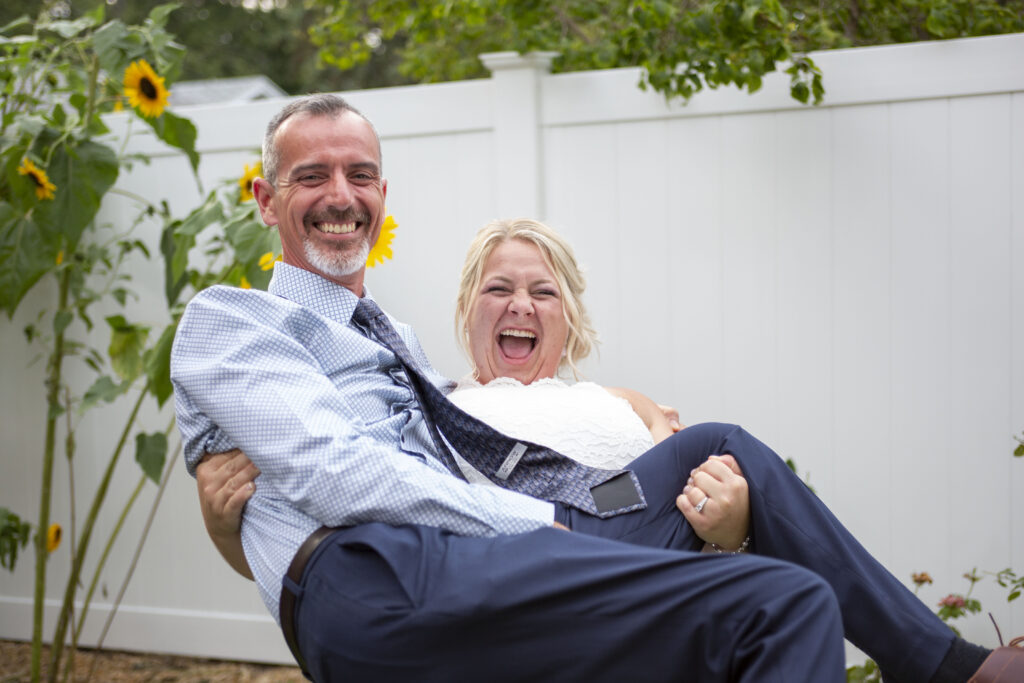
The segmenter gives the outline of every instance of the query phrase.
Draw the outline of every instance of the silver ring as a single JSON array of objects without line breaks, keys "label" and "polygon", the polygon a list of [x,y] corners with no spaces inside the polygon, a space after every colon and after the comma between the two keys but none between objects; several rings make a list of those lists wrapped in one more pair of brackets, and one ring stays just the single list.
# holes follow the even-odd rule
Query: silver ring
[{"label": "silver ring", "polygon": [[705,495],[704,499],[695,505],[695,510],[699,513],[701,513],[709,499],[709,497]]}]

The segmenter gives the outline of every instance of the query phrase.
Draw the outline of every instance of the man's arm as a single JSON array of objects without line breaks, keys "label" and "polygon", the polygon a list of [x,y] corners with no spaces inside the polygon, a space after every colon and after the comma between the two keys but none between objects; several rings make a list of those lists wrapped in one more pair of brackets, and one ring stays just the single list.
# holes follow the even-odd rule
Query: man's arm
[{"label": "man's arm", "polygon": [[223,557],[234,570],[246,578],[253,580],[253,575],[244,553],[240,533],[241,515],[245,504],[255,491],[254,479],[260,472],[240,450],[205,455],[195,469],[201,510],[208,534]]},{"label": "man's arm", "polygon": [[[393,524],[424,524],[466,535],[517,533],[552,524],[552,504],[498,488],[471,485],[373,435],[365,419],[353,410],[352,402],[366,397],[345,395],[324,372],[321,363],[290,332],[295,314],[286,320],[260,319],[260,308],[238,290],[221,289],[195,298],[183,319],[175,345],[172,372],[187,458],[194,466],[214,433],[222,433],[231,444],[244,450],[261,472],[262,493],[296,508],[322,524],[333,526],[377,521]],[[331,343],[326,334],[317,343]]]}]

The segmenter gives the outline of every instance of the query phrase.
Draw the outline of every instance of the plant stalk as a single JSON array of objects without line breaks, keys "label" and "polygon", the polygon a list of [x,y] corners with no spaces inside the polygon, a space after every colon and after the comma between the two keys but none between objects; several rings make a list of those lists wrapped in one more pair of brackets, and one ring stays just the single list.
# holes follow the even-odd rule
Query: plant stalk
[{"label": "plant stalk", "polygon": [[73,560],[66,587],[60,615],[51,646],[50,666],[48,677],[49,683],[56,683],[59,666],[63,652],[63,646],[69,624],[70,610],[73,602],[90,537],[101,507],[105,499],[113,473],[149,388],[148,382],[139,395],[137,399],[95,494],[88,516],[83,527],[78,549]]},{"label": "plant stalk", "polygon": [[[33,683],[37,683],[41,676],[42,637],[46,581],[46,568],[49,553],[47,543],[50,515],[53,465],[58,417],[54,409],[59,403],[64,351],[64,329],[55,334],[53,353],[50,360],[46,381],[47,393],[47,413],[39,512],[36,539],[36,556],[33,610],[33,624],[30,674]],[[70,284],[70,268],[65,268],[59,274],[58,313],[63,312],[67,306]]]}]

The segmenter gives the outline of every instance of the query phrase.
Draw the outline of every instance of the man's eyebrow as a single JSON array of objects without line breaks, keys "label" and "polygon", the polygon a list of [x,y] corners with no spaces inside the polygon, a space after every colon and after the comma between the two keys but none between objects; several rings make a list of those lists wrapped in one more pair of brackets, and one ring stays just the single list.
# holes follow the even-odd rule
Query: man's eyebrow
[{"label": "man's eyebrow", "polygon": [[326,169],[327,165],[322,163],[311,163],[298,166],[292,168],[289,174],[289,177],[295,177],[311,171],[318,171]]},{"label": "man's eyebrow", "polygon": [[[294,167],[289,174],[289,177],[295,177],[311,171],[325,171],[329,166],[329,164],[318,162],[312,162]],[[355,170],[368,171],[376,175],[380,175],[379,164],[370,161],[352,163],[347,165],[347,170]]]}]

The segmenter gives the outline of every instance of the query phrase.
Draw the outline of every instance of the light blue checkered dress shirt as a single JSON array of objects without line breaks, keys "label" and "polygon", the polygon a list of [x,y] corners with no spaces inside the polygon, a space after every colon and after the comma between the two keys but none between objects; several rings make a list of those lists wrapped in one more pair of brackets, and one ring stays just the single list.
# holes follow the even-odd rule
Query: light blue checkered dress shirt
[{"label": "light blue checkered dress shirt", "polygon": [[[392,524],[422,524],[473,537],[520,533],[551,525],[554,513],[552,504],[500,488],[470,484],[451,475],[432,454],[434,447],[400,365],[391,352],[362,334],[350,320],[358,299],[349,290],[302,269],[278,263],[268,292],[217,286],[203,291],[190,302],[179,326],[172,353],[171,373],[186,464],[191,475],[203,453],[241,448],[262,471],[244,514],[241,539],[266,608],[277,618],[281,581],[301,542],[320,525],[337,526],[377,521]],[[431,381],[446,391],[452,384],[432,369],[411,327],[391,321]]]}]

